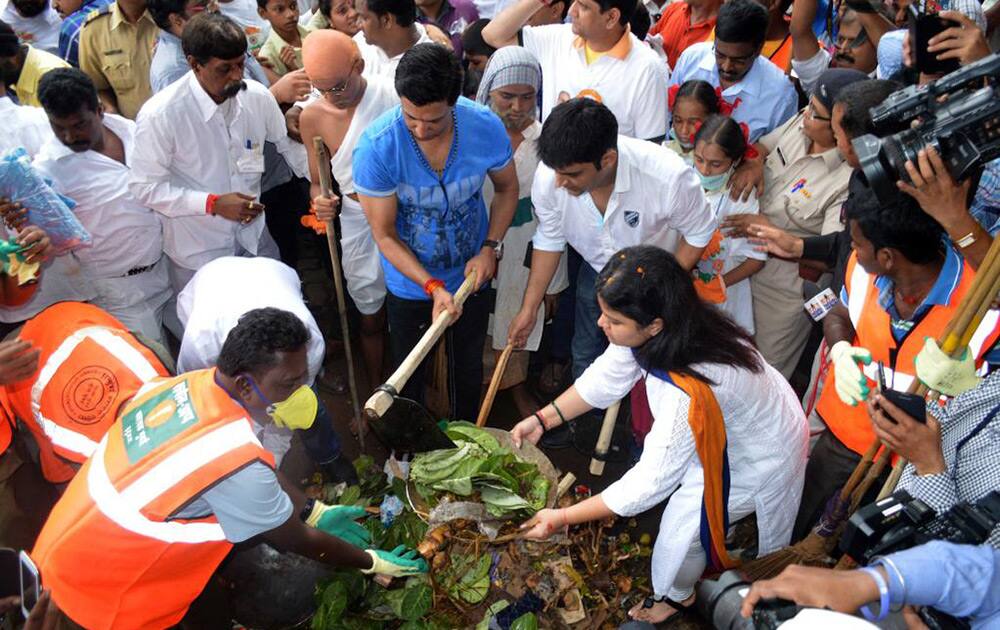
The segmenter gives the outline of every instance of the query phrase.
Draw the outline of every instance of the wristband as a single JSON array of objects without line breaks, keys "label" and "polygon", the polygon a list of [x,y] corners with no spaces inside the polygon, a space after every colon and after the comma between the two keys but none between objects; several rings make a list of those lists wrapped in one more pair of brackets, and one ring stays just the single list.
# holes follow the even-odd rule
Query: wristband
[{"label": "wristband", "polygon": [[305,502],[301,511],[299,515],[301,521],[307,522],[310,517],[311,516],[316,504],[316,499],[308,498]]},{"label": "wristband", "polygon": [[208,194],[206,201],[206,213],[210,215],[214,215],[214,207],[220,195]]},{"label": "wristband", "polygon": [[554,400],[550,402],[550,404],[556,412],[560,420],[561,424],[566,424],[566,419]]},{"label": "wristband", "polygon": [[886,581],[881,574],[876,569],[869,567],[864,567],[858,570],[867,574],[876,582],[879,593],[879,613],[877,616],[871,612],[868,604],[862,606],[859,610],[865,619],[869,621],[881,621],[888,615],[890,606],[889,597],[889,591]]},{"label": "wristband", "polygon": [[423,289],[426,295],[432,296],[434,291],[439,288],[443,288],[446,286],[444,281],[437,278],[431,278],[425,282],[423,286]]},{"label": "wristband", "polygon": [[533,415],[540,425],[542,429],[543,433],[548,430],[547,429],[541,416],[539,411],[535,411]]}]

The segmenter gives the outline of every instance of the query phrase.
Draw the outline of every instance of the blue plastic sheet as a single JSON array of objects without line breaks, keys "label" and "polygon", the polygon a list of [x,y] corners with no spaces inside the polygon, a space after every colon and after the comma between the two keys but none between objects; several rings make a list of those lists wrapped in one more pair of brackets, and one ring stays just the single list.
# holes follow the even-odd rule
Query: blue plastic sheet
[{"label": "blue plastic sheet", "polygon": [[27,210],[27,222],[44,230],[51,240],[55,255],[60,255],[84,246],[90,246],[92,242],[91,236],[71,210],[76,205],[73,200],[54,191],[45,178],[32,167],[30,159],[24,148],[16,148],[5,154],[0,160],[0,195],[20,204]]}]

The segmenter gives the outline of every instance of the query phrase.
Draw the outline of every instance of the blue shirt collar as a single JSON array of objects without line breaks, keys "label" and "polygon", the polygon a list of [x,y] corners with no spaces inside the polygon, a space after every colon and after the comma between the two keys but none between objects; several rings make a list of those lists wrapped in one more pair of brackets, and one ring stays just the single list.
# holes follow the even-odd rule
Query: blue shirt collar
[{"label": "blue shirt collar", "polygon": [[[962,277],[964,262],[962,257],[949,241],[945,245],[945,259],[940,272],[934,284],[914,313],[914,319],[933,306],[947,306]],[[878,300],[883,309],[892,314],[896,314],[893,292],[893,283],[888,277],[880,275],[875,278],[874,284],[878,290]]]}]

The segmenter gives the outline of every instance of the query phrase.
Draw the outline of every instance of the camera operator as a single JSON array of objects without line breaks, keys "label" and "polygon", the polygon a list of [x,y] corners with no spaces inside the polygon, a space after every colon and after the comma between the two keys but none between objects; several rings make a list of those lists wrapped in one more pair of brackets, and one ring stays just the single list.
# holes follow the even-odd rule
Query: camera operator
[{"label": "camera operator", "polygon": [[[1000,372],[995,372],[983,380],[976,375],[971,353],[967,348],[961,360],[953,360],[946,356],[932,339],[927,339],[915,362],[917,377],[931,389],[953,397],[942,409],[932,402],[924,422],[910,416],[878,394],[867,405],[875,434],[893,451],[908,461],[897,489],[908,491],[914,497],[920,499],[937,512],[942,513],[961,501],[973,503],[1000,486],[1000,451],[996,447],[996,436],[1000,434]],[[1000,526],[993,530],[987,542],[1000,549]]]},{"label": "camera operator", "polygon": [[[881,620],[892,609],[902,606],[928,606],[955,617],[971,617],[971,628],[994,628],[1000,621],[1000,552],[989,546],[958,545],[941,541],[933,541],[924,545],[880,557],[869,567],[851,571],[842,571],[791,565],[774,579],[755,582],[743,602],[741,614],[748,619],[761,599],[784,598],[806,607],[828,608],[841,612],[861,615],[873,620]],[[915,612],[905,607],[902,614],[909,627],[923,627]]]}]

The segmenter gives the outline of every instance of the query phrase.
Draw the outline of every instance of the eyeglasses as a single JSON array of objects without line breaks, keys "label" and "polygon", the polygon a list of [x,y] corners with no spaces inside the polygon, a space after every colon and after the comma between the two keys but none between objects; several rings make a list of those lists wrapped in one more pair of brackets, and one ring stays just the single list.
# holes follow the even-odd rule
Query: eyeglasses
[{"label": "eyeglasses", "polygon": [[717,63],[721,63],[727,60],[735,65],[746,65],[752,62],[757,56],[757,54],[753,54],[741,56],[730,56],[718,51],[717,47],[713,46],[713,51],[715,55]]},{"label": "eyeglasses", "polygon": [[357,61],[352,66],[347,77],[341,82],[329,88],[315,88],[321,95],[338,94],[342,93],[349,87],[349,83],[354,71],[357,66]]},{"label": "eyeglasses", "polygon": [[814,105],[810,102],[807,107],[807,112],[810,117],[814,120],[825,122],[831,122],[832,118],[830,117],[821,116],[817,114]]}]

